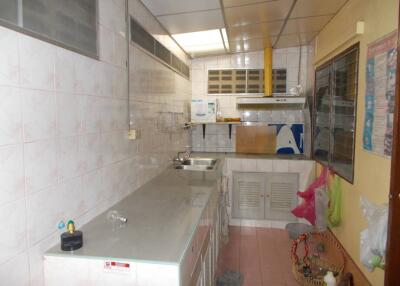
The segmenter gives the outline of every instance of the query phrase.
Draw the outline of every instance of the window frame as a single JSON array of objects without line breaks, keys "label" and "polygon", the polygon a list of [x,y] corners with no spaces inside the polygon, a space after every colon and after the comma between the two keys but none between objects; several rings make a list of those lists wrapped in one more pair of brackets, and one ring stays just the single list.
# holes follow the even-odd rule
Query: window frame
[{"label": "window frame", "polygon": [[95,18],[96,16],[96,55],[71,46],[41,34],[27,29],[18,25],[11,23],[0,18],[0,26],[13,30],[20,33],[42,41],[46,42],[59,47],[82,55],[96,60],[100,60],[99,29],[99,0],[95,0],[96,13]]},{"label": "window frame", "polygon": [[[315,80],[314,82],[313,103],[312,126],[312,150],[311,155],[313,160],[322,165],[327,167],[337,175],[349,183],[354,185],[355,166],[356,160],[355,151],[356,153],[357,113],[359,84],[360,58],[360,42],[357,42],[338,54],[324,62],[315,68],[314,75]],[[351,179],[347,178],[342,174],[336,170],[332,163],[334,138],[334,120],[332,124],[332,117],[334,116],[333,107],[335,89],[333,69],[335,61],[355,51],[357,54],[357,63],[355,71],[357,75],[356,79],[357,81],[355,87],[354,114],[354,129],[353,134],[352,157],[352,170]],[[329,88],[330,92],[329,103],[329,137],[328,139],[329,143],[328,158],[327,163],[323,162],[315,157],[314,146],[315,133],[317,114],[317,72],[328,67],[329,67]]]}]

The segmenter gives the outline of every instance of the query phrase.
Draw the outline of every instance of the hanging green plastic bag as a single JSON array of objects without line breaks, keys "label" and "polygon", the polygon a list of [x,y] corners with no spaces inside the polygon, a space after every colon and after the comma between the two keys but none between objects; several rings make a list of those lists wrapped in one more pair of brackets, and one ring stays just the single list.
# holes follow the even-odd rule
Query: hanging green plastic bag
[{"label": "hanging green plastic bag", "polygon": [[336,176],[335,177],[333,185],[333,186],[329,193],[329,206],[327,210],[327,222],[330,228],[335,227],[336,227],[340,224],[341,220],[342,197],[342,194],[340,177]]}]

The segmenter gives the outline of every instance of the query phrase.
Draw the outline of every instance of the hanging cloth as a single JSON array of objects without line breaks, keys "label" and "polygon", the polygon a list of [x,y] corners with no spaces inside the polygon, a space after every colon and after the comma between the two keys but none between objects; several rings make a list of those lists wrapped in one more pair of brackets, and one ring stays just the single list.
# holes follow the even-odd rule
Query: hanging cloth
[{"label": "hanging cloth", "polygon": [[327,222],[330,228],[339,226],[340,225],[341,219],[342,203],[342,199],[341,180],[339,176],[335,176],[332,188],[329,192],[329,206],[327,210]]},{"label": "hanging cloth", "polygon": [[308,220],[314,226],[316,221],[315,204],[315,190],[320,187],[324,186],[327,182],[328,172],[328,168],[324,167],[319,177],[303,192],[297,192],[297,195],[303,199],[303,201],[301,204],[291,211],[294,216]]}]

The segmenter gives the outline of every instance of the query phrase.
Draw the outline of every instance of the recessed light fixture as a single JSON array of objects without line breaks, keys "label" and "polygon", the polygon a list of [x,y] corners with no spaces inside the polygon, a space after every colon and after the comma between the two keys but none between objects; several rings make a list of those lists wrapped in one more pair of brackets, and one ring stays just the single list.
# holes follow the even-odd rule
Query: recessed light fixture
[{"label": "recessed light fixture", "polygon": [[229,51],[230,50],[229,45],[229,43],[227,33],[225,28],[221,29],[220,29],[223,39],[225,45],[226,51]]},{"label": "recessed light fixture", "polygon": [[225,47],[229,48],[229,44],[225,29],[214,29],[212,30],[208,30],[188,33],[174,34],[172,36],[185,51],[190,54],[203,53],[214,53],[221,52],[225,51]]}]

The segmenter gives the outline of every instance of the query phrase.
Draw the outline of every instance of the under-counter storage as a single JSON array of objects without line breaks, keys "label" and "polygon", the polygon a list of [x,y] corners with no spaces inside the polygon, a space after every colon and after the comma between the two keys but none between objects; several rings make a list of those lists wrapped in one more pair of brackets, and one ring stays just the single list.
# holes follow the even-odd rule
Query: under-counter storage
[{"label": "under-counter storage", "polygon": [[296,173],[273,173],[251,172],[233,172],[233,208],[232,217],[243,219],[266,219],[291,221],[297,219],[291,214],[291,210],[297,205],[297,198],[296,193],[299,188],[299,175]]}]

